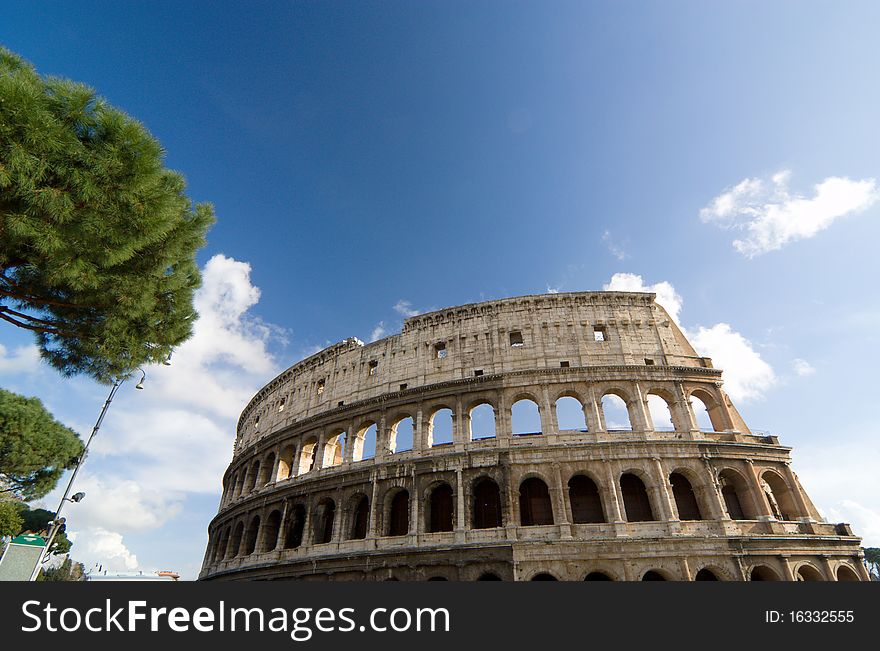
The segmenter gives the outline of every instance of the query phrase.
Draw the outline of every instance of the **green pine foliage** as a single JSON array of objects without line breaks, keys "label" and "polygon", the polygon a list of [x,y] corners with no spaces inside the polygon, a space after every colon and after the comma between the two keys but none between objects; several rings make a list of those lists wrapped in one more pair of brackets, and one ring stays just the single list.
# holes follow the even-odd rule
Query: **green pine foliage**
[{"label": "green pine foliage", "polygon": [[69,80],[40,76],[29,63],[0,46],[0,320],[34,332],[43,358],[65,375],[86,373],[105,383],[129,374],[137,366],[166,359],[173,347],[189,337],[196,314],[192,305],[193,293],[201,281],[194,253],[205,244],[205,234],[215,218],[210,204],[193,205],[186,195],[183,176],[163,166],[164,149],[142,124],[108,104],[89,87]]},{"label": "green pine foliage", "polygon": [[20,512],[20,508],[19,504],[12,500],[0,498],[0,538],[7,536],[16,536],[22,531],[23,521]]},{"label": "green pine foliage", "polygon": [[83,451],[83,443],[74,431],[55,420],[38,398],[28,398],[0,389],[0,492],[24,500],[32,500],[43,496],[55,487],[65,469],[72,467]]}]

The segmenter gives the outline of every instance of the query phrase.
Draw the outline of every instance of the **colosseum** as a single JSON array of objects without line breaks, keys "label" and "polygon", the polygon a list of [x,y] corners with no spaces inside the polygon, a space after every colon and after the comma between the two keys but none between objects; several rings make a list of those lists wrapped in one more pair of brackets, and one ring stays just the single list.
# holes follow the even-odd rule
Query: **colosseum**
[{"label": "colosseum", "polygon": [[722,372],[695,351],[666,311],[648,293],[582,292],[515,297],[440,310],[406,319],[401,332],[367,345],[354,338],[337,343],[292,366],[259,391],[242,412],[218,513],[209,526],[209,541],[200,576],[202,580],[294,579],[299,580],[789,580],[868,580],[859,541],[847,524],[825,523],[791,469],[790,450],[774,436],[750,430],[723,389]]}]

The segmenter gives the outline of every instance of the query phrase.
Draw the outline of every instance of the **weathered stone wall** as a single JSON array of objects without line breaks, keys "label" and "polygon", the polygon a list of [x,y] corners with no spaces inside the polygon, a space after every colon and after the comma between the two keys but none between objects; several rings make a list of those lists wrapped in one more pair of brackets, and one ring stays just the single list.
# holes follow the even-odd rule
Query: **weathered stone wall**
[{"label": "weathered stone wall", "polygon": [[[649,569],[668,579],[693,579],[704,568],[720,579],[751,579],[754,566],[765,576],[791,580],[806,563],[824,578],[866,577],[856,539],[846,525],[824,524],[791,469],[789,451],[773,437],[752,435],[723,390],[721,372],[695,352],[652,294],[578,293],[521,297],[442,310],[408,319],[401,333],[368,345],[348,339],[294,365],[260,391],[241,414],[234,458],[226,474],[220,512],[211,525],[202,578],[445,579],[474,580],[488,573],[505,580],[528,580],[539,573],[576,581],[599,570],[612,579],[639,580]],[[587,476],[596,487],[603,522],[578,522],[569,480]],[[531,524],[521,508],[523,481],[539,478],[547,490],[551,523]],[[500,497],[501,525],[479,529],[474,488],[487,477],[495,483]],[[511,407],[522,398],[535,403],[541,431],[518,437],[512,430]],[[626,502],[633,497],[620,487],[625,475],[639,477],[652,513],[648,521],[633,521]],[[433,531],[430,512],[434,491],[445,485],[451,490],[453,515],[449,530]],[[624,400],[631,427],[624,431],[608,429],[601,399],[610,393]],[[563,396],[580,402],[585,427],[560,431],[555,406]],[[471,411],[480,404],[489,405],[495,419],[495,437],[476,439],[471,434]],[[402,490],[408,494],[406,532],[390,535],[391,503]],[[656,430],[648,405],[650,393],[667,402],[673,431]],[[434,416],[443,408],[453,411],[452,441],[438,445],[433,433]],[[412,450],[397,450],[397,423],[413,418]],[[705,403],[712,421],[712,432],[699,429],[692,404],[694,397]],[[376,431],[375,456],[365,459],[364,440]],[[358,512],[364,519],[363,537],[356,533]]]}]

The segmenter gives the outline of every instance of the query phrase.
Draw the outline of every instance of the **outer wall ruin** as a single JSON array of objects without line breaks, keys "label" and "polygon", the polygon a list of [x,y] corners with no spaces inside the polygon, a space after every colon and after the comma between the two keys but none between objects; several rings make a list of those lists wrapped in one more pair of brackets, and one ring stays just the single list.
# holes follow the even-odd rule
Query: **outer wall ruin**
[{"label": "outer wall ruin", "polygon": [[366,345],[354,338],[338,343],[294,365],[263,388],[241,412],[232,462],[225,474],[219,512],[209,526],[209,541],[200,577],[204,580],[282,579],[333,580],[868,580],[858,542],[848,525],[824,523],[790,466],[790,451],[774,437],[751,432],[722,388],[722,372],[697,354],[652,293],[590,292],[526,296],[449,308],[407,319],[401,333]]}]

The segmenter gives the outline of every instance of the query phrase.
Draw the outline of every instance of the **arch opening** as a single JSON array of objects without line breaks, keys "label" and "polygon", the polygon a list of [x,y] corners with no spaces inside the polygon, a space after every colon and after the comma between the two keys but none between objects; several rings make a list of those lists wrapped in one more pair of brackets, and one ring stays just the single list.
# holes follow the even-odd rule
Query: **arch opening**
[{"label": "arch opening", "polygon": [[670,476],[670,482],[679,519],[690,521],[704,519],[701,512],[695,493],[691,484],[687,477],[681,473],[677,472],[673,472]]},{"label": "arch opening", "polygon": [[352,518],[352,523],[350,535],[350,539],[365,539],[368,531],[369,515],[369,500],[366,495],[355,496],[355,500]]},{"label": "arch opening", "polygon": [[633,427],[626,401],[621,396],[611,393],[607,393],[601,397],[601,406],[605,424],[606,431],[612,432],[617,431],[632,431]]},{"label": "arch opening", "polygon": [[626,521],[630,522],[653,521],[655,518],[648,494],[645,486],[642,480],[637,476],[631,473],[624,473],[620,479],[620,486],[623,498]]},{"label": "arch opening", "polygon": [[448,483],[442,483],[431,490],[428,502],[428,532],[432,533],[453,531],[454,527],[454,506],[453,491],[451,487]]},{"label": "arch opening", "polygon": [[558,428],[561,431],[575,431],[584,432],[588,431],[583,405],[578,399],[570,396],[563,396],[556,401],[555,406]]},{"label": "arch opening", "polygon": [[600,523],[606,521],[600,494],[598,487],[592,479],[584,475],[578,474],[568,480],[569,499],[573,523]]},{"label": "arch opening", "polygon": [[261,552],[268,552],[273,551],[277,548],[279,534],[281,526],[281,519],[282,515],[279,510],[273,510],[266,519],[263,535],[263,539],[261,547]]},{"label": "arch opening", "polygon": [[472,528],[477,529],[495,528],[503,526],[500,490],[498,484],[487,476],[477,480],[473,486],[473,515]]},{"label": "arch opening", "polygon": [[335,502],[329,498],[325,498],[319,502],[316,512],[314,538],[316,544],[321,544],[330,543],[333,538],[333,531],[335,516]]},{"label": "arch opening", "polygon": [[429,423],[429,447],[435,447],[453,444],[453,413],[451,409],[447,408],[442,408],[435,411],[431,416]]},{"label": "arch opening", "polygon": [[496,426],[495,411],[491,404],[487,403],[483,403],[472,408],[469,414],[470,426],[470,440],[480,440],[494,438],[496,437]]},{"label": "arch opening", "polygon": [[285,543],[285,549],[293,549],[297,548],[302,544],[305,525],[306,514],[304,506],[301,503],[294,506],[290,518]]},{"label": "arch opening", "polygon": [[390,503],[387,530],[386,536],[400,536],[407,535],[409,531],[409,492],[403,488],[394,493]]},{"label": "arch opening", "polygon": [[542,429],[540,413],[537,403],[529,399],[522,399],[515,402],[511,408],[511,431],[514,436],[521,436],[538,435],[542,434]]},{"label": "arch opening", "polygon": [[520,525],[527,526],[551,525],[554,523],[551,499],[548,487],[544,481],[536,477],[532,477],[522,481],[519,488],[520,498]]},{"label": "arch opening", "polygon": [[393,453],[395,453],[413,450],[414,432],[414,419],[410,416],[399,420],[393,425],[390,433],[389,450]]},{"label": "arch opening", "polygon": [[673,421],[672,412],[669,404],[665,398],[656,393],[649,393],[647,396],[647,403],[652,426],[655,431],[675,431],[676,428]]}]

